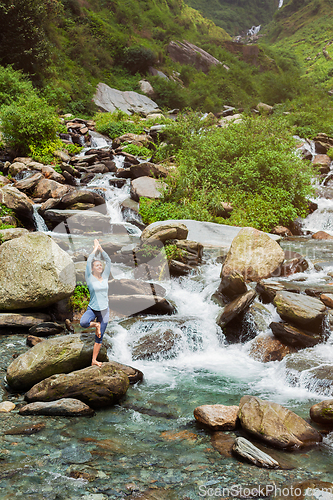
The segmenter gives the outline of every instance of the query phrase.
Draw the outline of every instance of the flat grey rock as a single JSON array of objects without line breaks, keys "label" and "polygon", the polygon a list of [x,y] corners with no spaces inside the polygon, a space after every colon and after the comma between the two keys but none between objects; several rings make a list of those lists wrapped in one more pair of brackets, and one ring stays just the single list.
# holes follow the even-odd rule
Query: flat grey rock
[{"label": "flat grey rock", "polygon": [[97,87],[96,92],[93,99],[95,104],[103,111],[108,112],[113,112],[117,110],[121,110],[129,115],[142,112],[146,114],[158,109],[158,105],[148,97],[137,93],[133,91],[126,91],[124,92],[114,89],[103,83],[99,83]]}]

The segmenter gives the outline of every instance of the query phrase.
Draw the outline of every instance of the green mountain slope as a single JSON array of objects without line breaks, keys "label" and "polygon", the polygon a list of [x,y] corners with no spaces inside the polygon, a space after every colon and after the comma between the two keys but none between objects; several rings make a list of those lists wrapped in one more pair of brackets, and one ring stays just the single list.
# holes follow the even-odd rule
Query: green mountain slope
[{"label": "green mountain slope", "polygon": [[199,11],[205,16],[213,20],[215,24],[221,27],[232,35],[236,35],[245,30],[247,30],[254,25],[265,24],[272,20],[273,14],[277,9],[279,4],[279,0],[185,0],[189,5]]}]

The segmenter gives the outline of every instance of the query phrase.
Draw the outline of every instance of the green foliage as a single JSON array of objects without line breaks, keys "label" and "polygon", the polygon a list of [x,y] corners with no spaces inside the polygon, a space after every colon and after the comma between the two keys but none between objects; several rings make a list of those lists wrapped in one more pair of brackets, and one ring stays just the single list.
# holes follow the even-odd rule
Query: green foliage
[{"label": "green foliage", "polygon": [[[173,175],[167,178],[168,188],[161,199],[156,201],[140,200],[140,211],[144,221],[151,222],[155,220],[192,218],[241,225],[251,225],[260,229],[269,230],[277,224],[287,224],[298,216],[305,216],[307,197],[312,193],[311,180],[314,172],[308,163],[301,160],[295,154],[295,142],[284,118],[247,118],[241,124],[231,125],[224,129],[204,128],[198,131],[198,116],[187,114],[175,125],[174,146],[178,167]],[[231,203],[234,208],[230,219],[222,219],[223,211],[222,202]],[[180,128],[186,128],[187,134],[183,143],[178,140]],[[168,135],[173,140],[171,126]]]},{"label": "green foliage", "polygon": [[15,71],[9,66],[5,68],[0,66],[0,108],[4,105],[9,105],[11,104],[20,97],[26,97],[34,93],[33,87],[30,81],[19,71]]},{"label": "green foliage", "polygon": [[150,158],[152,155],[152,151],[145,147],[141,146],[141,147],[134,144],[129,144],[123,148],[123,152],[124,151],[133,155],[136,156],[146,159]]},{"label": "green foliage", "polygon": [[2,224],[0,220],[0,230],[8,229],[12,228],[16,228],[15,227],[14,225],[6,224]]},{"label": "green foliage", "polygon": [[56,140],[56,134],[59,127],[59,121],[52,107],[50,107],[44,99],[40,98],[36,95],[32,94],[27,98],[21,97],[14,103],[8,106],[2,107],[0,115],[1,119],[1,129],[6,142],[10,147],[22,154],[28,154],[30,150],[30,145],[34,146],[38,144],[47,144],[47,142]]},{"label": "green foliage", "polygon": [[82,309],[86,309],[89,303],[90,299],[90,293],[88,287],[85,283],[79,282],[78,282],[73,293],[70,298],[70,304],[73,310],[77,310],[81,311]]},{"label": "green foliage", "polygon": [[149,66],[153,66],[156,60],[156,56],[153,51],[145,47],[141,46],[133,46],[125,48],[121,57],[121,63],[130,73],[134,74],[138,72],[141,73],[147,73]]},{"label": "green foliage", "polygon": [[170,244],[166,243],[164,247],[165,254],[168,261],[169,263],[171,260],[175,260],[182,261],[184,252],[180,249],[174,244]]},{"label": "green foliage", "polygon": [[0,203],[0,217],[2,217],[10,215],[14,215],[14,213],[12,209],[7,208],[4,204]]},{"label": "green foliage", "polygon": [[[33,143],[29,144],[29,155],[36,161],[45,164],[49,164],[54,163],[55,158],[54,157],[54,153],[55,151],[63,148],[63,143],[59,138],[54,141],[50,142]],[[61,174],[61,169],[60,172]]]},{"label": "green foliage", "polygon": [[138,134],[142,133],[144,129],[144,124],[137,124],[130,120],[130,117],[126,114],[120,111],[112,113],[99,113],[94,116],[94,119],[96,123],[96,130],[100,133],[107,135],[113,139],[121,136],[127,133],[131,133]]},{"label": "green foliage", "polygon": [[331,148],[327,151],[327,155],[331,158],[332,161],[333,159],[333,148]]},{"label": "green foliage", "polygon": [[181,87],[179,83],[156,76],[149,79],[154,89],[155,96],[155,100],[160,107],[175,108],[184,109],[188,104],[188,100],[187,93],[185,89]]}]

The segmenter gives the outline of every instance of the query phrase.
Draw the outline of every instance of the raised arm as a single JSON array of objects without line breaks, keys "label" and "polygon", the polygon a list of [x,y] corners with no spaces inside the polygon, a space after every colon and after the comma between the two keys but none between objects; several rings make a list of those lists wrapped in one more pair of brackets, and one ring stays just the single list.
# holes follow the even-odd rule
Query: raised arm
[{"label": "raised arm", "polygon": [[111,262],[110,258],[107,253],[103,250],[101,248],[101,254],[105,262],[106,263],[105,268],[102,274],[103,278],[108,278],[110,274],[111,270]]},{"label": "raised arm", "polygon": [[95,257],[95,251],[93,251],[89,256],[87,260],[87,262],[85,272],[85,279],[87,283],[90,279],[92,275],[92,262]]}]

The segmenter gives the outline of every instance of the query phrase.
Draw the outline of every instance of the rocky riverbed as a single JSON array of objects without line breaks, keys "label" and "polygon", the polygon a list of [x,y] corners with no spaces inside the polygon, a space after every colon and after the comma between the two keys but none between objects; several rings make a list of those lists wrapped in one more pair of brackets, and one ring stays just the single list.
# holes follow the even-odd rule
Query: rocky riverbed
[{"label": "rocky riverbed", "polygon": [[[156,186],[168,174],[164,167],[137,159],[105,143],[74,158],[63,158],[62,174],[24,157],[2,164],[3,176],[0,187],[1,203],[11,209],[26,228],[0,230],[0,343],[2,379],[1,447],[0,466],[2,498],[30,495],[37,499],[87,498],[199,498],[222,488],[274,485],[279,487],[324,488],[332,480],[333,450],[331,409],[332,405],[332,272],[330,228],[319,224],[326,218],[319,199],[317,208],[305,223],[308,233],[302,236],[291,235],[286,228],[276,228],[274,236],[257,231],[192,221],[169,221],[144,228],[137,211],[139,196],[160,196]],[[93,332],[82,332],[76,321],[66,327],[65,319],[74,320],[68,302],[77,281],[82,281],[85,261],[96,236],[111,257],[113,278],[110,282],[110,305],[114,313],[105,335],[105,350],[101,352],[102,368],[89,367]],[[277,442],[274,432],[263,423],[266,435],[249,424],[244,407],[270,401],[282,419],[272,426],[275,430],[290,418],[306,430],[298,436]],[[224,430],[210,427],[195,408],[218,406],[217,419],[234,408],[233,424]],[[35,336],[35,347],[26,347],[27,334]],[[330,168],[324,165],[323,183],[329,183]],[[173,258],[167,258],[167,246],[172,243]],[[324,229],[324,240],[311,237]],[[220,493],[217,498],[234,496]],[[1,220],[8,223],[10,214]]]}]

